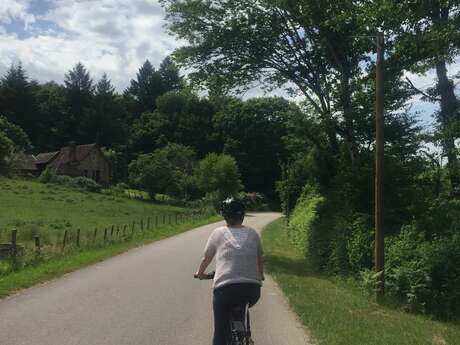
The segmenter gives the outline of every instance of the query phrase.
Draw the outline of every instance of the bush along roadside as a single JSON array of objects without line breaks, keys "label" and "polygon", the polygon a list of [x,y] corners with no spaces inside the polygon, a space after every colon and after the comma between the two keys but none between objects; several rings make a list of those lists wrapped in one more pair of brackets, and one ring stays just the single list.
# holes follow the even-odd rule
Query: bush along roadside
[{"label": "bush along roadside", "polygon": [[62,236],[61,241],[51,246],[42,246],[38,235],[32,244],[22,245],[16,242],[17,234],[16,230],[12,231],[12,240],[7,250],[3,250],[3,259],[0,258],[0,297],[6,296],[22,288],[29,287],[33,285],[75,270],[117,254],[137,246],[175,235],[201,225],[218,221],[222,218],[214,214],[176,215],[163,215],[142,220],[121,226],[112,226],[99,230],[95,229],[90,232],[83,233],[78,230],[72,233],[65,231]]},{"label": "bush along roadside", "polygon": [[[266,227],[262,234],[268,272],[275,280],[288,298],[290,304],[301,320],[311,331],[318,344],[331,345],[394,345],[460,345],[460,322],[443,322],[432,319],[424,315],[408,313],[400,309],[375,303],[373,295],[369,295],[359,282],[353,278],[347,278],[319,273],[305,257],[303,250],[292,243],[289,238],[285,219],[280,219]],[[442,248],[448,244],[443,242]]]},{"label": "bush along roadside", "polygon": [[[385,238],[386,256],[385,274],[387,296],[407,311],[429,314],[444,320],[460,318],[460,220],[460,202],[452,200],[447,202],[434,203],[429,215],[402,227],[395,233],[389,233]],[[330,195],[324,196],[316,188],[306,185],[291,215],[287,231],[289,241],[301,252],[315,271],[356,277],[372,292],[374,288],[376,276],[373,271],[373,255],[374,239],[373,220],[370,215],[347,211],[346,204],[342,205]],[[444,222],[440,221],[441,216]]]}]

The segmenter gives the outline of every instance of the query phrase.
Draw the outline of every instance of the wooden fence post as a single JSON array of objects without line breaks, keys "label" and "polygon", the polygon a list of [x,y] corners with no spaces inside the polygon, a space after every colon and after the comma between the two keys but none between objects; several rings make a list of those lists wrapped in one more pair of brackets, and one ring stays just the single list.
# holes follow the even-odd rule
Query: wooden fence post
[{"label": "wooden fence post", "polygon": [[79,229],[77,229],[76,239],[76,243],[77,247],[80,247],[80,234],[81,230]]},{"label": "wooden fence post", "polygon": [[115,229],[114,225],[111,226],[110,238],[113,242],[113,236]]},{"label": "wooden fence post", "polygon": [[62,244],[62,251],[64,251],[67,240],[68,234],[68,230],[65,230],[64,235],[64,236]]},{"label": "wooden fence post", "polygon": [[147,219],[147,230],[150,230],[150,215]]},{"label": "wooden fence post", "polygon": [[171,222],[171,214],[168,214],[168,223],[170,226]]},{"label": "wooden fence post", "polygon": [[104,234],[104,242],[106,242],[107,238],[108,229],[106,228],[105,227]]},{"label": "wooden fence post", "polygon": [[96,227],[93,234],[93,243],[96,243],[98,229]]},{"label": "wooden fence post", "polygon": [[167,215],[163,214],[163,224],[166,224],[166,216]]},{"label": "wooden fence post", "polygon": [[11,234],[11,259],[13,268],[15,269],[17,265],[17,229],[13,228]]},{"label": "wooden fence post", "polygon": [[178,224],[178,215],[176,212],[175,217],[175,223]]}]

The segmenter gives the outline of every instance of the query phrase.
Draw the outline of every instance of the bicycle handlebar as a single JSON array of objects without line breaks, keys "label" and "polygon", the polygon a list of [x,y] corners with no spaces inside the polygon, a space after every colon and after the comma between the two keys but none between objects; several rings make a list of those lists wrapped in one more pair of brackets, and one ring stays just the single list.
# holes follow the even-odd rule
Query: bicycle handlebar
[{"label": "bicycle handlebar", "polygon": [[[203,280],[212,280],[214,277],[215,276],[215,272],[210,272],[212,273],[205,274]],[[198,274],[194,274],[194,278],[199,279],[197,275]]]}]

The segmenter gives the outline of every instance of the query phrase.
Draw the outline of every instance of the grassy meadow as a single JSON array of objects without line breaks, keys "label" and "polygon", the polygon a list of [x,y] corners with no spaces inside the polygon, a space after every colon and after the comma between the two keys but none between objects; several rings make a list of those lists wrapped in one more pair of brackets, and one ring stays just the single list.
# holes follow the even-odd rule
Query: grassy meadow
[{"label": "grassy meadow", "polygon": [[[15,180],[0,178],[0,243],[9,243],[11,239],[11,228],[17,228],[17,242],[25,248],[25,254],[20,256],[17,261],[0,258],[0,298],[10,295],[16,291],[53,278],[118,254],[135,247],[178,234],[198,226],[220,220],[222,217],[212,214],[201,214],[198,210],[162,204],[155,204],[145,200],[132,199],[107,193],[92,193],[52,184],[43,184],[35,181]],[[40,251],[35,246],[35,234],[40,236]],[[77,246],[76,237],[77,229],[80,229],[80,246]],[[62,247],[65,236],[66,246]]]},{"label": "grassy meadow", "polygon": [[263,240],[268,270],[284,292],[294,310],[299,316],[302,322],[311,330],[319,345],[460,345],[460,323],[450,323],[437,321],[422,315],[411,314],[375,303],[374,299],[353,280],[318,275],[309,270],[308,263],[300,252],[294,246],[290,244],[285,232],[285,219],[280,219],[269,225],[263,233]]},{"label": "grassy meadow", "polygon": [[9,241],[10,234],[12,228],[18,228],[18,241],[30,241],[36,233],[40,233],[44,242],[52,242],[61,237],[64,230],[73,231],[80,228],[82,232],[92,232],[94,229],[127,224],[131,225],[133,221],[138,222],[142,219],[146,221],[150,216],[153,223],[155,215],[160,217],[159,222],[163,222],[163,215],[167,216],[165,221],[169,222],[169,215],[184,214],[191,213],[190,209],[160,204],[153,204],[146,201],[132,199],[101,193],[93,193],[71,189],[62,185],[44,184],[35,181],[15,180],[0,178],[0,241]]}]

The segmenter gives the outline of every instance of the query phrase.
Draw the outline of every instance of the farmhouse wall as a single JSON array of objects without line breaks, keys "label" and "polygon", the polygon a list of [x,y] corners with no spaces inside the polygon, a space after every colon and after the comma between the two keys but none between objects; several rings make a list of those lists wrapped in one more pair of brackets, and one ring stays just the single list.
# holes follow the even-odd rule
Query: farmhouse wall
[{"label": "farmhouse wall", "polygon": [[[89,177],[104,183],[109,183],[111,176],[111,168],[109,163],[100,150],[94,148],[86,157],[85,159],[81,161],[78,165],[79,175]],[[93,172],[98,172],[98,176],[92,176]]]}]

